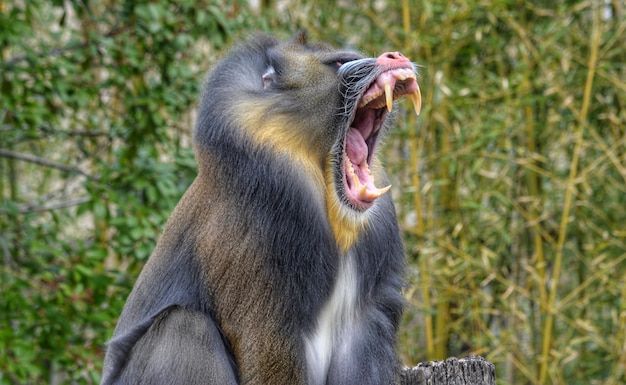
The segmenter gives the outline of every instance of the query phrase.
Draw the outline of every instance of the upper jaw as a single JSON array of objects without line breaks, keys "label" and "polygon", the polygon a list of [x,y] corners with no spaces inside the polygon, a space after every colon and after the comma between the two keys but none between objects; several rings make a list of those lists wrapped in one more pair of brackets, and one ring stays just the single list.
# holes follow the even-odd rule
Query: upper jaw
[{"label": "upper jaw", "polygon": [[364,93],[361,98],[358,105],[359,108],[367,107],[368,108],[378,109],[386,106],[388,111],[391,111],[393,107],[393,101],[405,95],[409,96],[412,102],[416,114],[419,115],[421,111],[421,95],[414,68],[412,67],[406,67],[394,68],[381,73]]},{"label": "upper jaw", "polygon": [[353,105],[347,125],[340,154],[342,167],[337,173],[341,181],[337,187],[340,196],[345,204],[356,211],[365,211],[373,205],[375,200],[387,192],[391,186],[377,188],[371,171],[373,156],[378,140],[380,131],[388,112],[393,109],[393,101],[403,96],[408,95],[413,104],[416,114],[421,112],[421,96],[414,67],[409,64],[392,68],[374,67],[369,81],[357,95],[349,95],[356,101]]}]

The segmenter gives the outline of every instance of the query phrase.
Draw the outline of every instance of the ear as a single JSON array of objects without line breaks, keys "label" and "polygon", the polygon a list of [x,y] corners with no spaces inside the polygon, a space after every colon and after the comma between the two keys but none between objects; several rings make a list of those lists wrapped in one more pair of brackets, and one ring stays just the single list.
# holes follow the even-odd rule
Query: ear
[{"label": "ear", "polygon": [[306,30],[305,29],[301,29],[296,32],[296,34],[291,38],[290,42],[294,44],[298,44],[304,46],[308,45],[308,35]]},{"label": "ear", "polygon": [[315,42],[311,43],[309,42],[308,33],[306,29],[300,29],[288,42],[288,44],[297,45],[303,47],[308,50],[325,51],[334,51],[332,46],[322,42]]}]

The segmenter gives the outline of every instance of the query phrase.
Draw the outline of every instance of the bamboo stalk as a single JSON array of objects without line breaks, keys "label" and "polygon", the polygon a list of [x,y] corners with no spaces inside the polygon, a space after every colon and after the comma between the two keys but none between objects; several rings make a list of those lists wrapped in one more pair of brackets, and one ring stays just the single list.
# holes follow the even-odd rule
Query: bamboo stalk
[{"label": "bamboo stalk", "polygon": [[[621,295],[621,303],[619,315],[620,322],[619,323],[620,326],[618,331],[616,340],[615,345],[619,351],[621,349],[621,354],[619,358],[615,363],[612,371],[613,371],[616,385],[618,382],[618,378],[620,371],[624,375],[623,371],[626,366],[626,285],[623,285]],[[623,278],[623,282],[626,278],[626,274]]]},{"label": "bamboo stalk", "polygon": [[[445,296],[441,296],[437,304],[437,314],[434,327],[435,337],[435,354],[434,359],[444,359],[447,352],[447,348],[449,336],[449,310],[450,312],[449,299]],[[450,180],[451,158],[447,156],[452,152],[452,146],[449,135],[451,131],[451,125],[448,119],[448,110],[445,97],[440,104],[442,129],[440,147],[440,152],[442,161],[439,165],[439,174],[437,178],[441,180]],[[455,210],[455,181],[449,181],[452,183],[442,184],[440,192],[440,205],[444,208],[445,212],[451,212]],[[449,62],[443,64],[443,79],[449,79],[451,70]],[[440,223],[432,228],[446,228],[446,222],[445,217],[441,216],[436,218]],[[439,237],[443,238],[448,236],[447,230],[444,234],[440,233]],[[443,243],[451,241],[442,239]]]},{"label": "bamboo stalk", "polygon": [[557,242],[553,272],[548,301],[547,315],[544,326],[539,376],[539,384],[545,384],[547,377],[549,352],[553,337],[553,326],[556,300],[560,277],[563,255],[563,251],[568,225],[574,191],[579,159],[582,147],[584,131],[591,98],[601,36],[600,31],[600,13],[598,3],[593,4],[593,14],[592,31],[590,43],[590,51],[588,61],[588,69],[581,108],[578,120],[578,124],[575,141],[575,146],[570,166],[570,172],[567,180],[564,204]]},{"label": "bamboo stalk", "polygon": [[[412,174],[412,184],[414,191],[413,195],[414,203],[414,208],[416,215],[416,223],[415,232],[418,239],[418,243],[423,244],[424,228],[421,193],[421,183],[419,173],[420,161],[419,152],[421,142],[418,138],[415,130],[411,129],[415,124],[415,116],[409,113],[409,131],[410,159]],[[432,314],[431,309],[432,305],[430,295],[430,268],[429,259],[422,255],[419,259],[419,273],[421,277],[421,283],[420,288],[422,295],[423,306],[426,311],[424,314],[424,325],[425,331],[426,351],[428,359],[433,359],[435,350],[434,346]],[[402,0],[402,13],[403,27],[405,34],[405,42],[404,47],[407,52],[411,49],[409,37],[411,32],[410,17],[410,9],[408,0]]]},{"label": "bamboo stalk", "polygon": [[[540,303],[541,309],[546,309],[547,303],[545,266],[545,262],[543,248],[543,242],[541,236],[541,231],[538,219],[537,219],[540,214],[537,209],[536,202],[532,201],[529,210],[529,214],[533,224],[532,229],[535,251],[537,272],[539,281],[538,286],[540,297]],[[527,141],[527,149],[530,155],[536,152],[536,141],[534,129],[534,122],[532,108],[529,104],[524,107]],[[529,194],[533,199],[540,200],[541,198],[539,190],[539,175],[531,168],[527,168],[527,177]],[[532,92],[530,89],[530,84],[528,84],[528,95]],[[535,164],[534,158],[530,161]]]}]

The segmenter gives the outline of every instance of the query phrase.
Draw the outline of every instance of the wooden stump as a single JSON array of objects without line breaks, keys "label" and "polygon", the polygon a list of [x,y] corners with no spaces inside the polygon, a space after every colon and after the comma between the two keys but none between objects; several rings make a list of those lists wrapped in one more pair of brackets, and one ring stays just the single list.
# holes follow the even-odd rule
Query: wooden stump
[{"label": "wooden stump", "polygon": [[414,367],[405,369],[401,376],[401,385],[495,385],[495,366],[481,357],[477,356],[471,356],[466,358],[449,358],[444,361],[433,361],[419,364]]}]

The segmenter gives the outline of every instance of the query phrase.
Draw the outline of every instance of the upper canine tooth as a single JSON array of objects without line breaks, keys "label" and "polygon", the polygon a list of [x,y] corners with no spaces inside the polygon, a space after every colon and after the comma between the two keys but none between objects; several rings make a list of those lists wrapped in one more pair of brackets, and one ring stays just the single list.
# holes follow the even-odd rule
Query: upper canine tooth
[{"label": "upper canine tooth", "polygon": [[386,99],[386,105],[389,112],[392,110],[393,106],[393,92],[392,87],[390,82],[385,82],[384,86]]},{"label": "upper canine tooth", "polygon": [[419,86],[416,81],[417,88],[411,95],[410,93],[410,97],[412,101],[416,115],[420,116],[422,102],[421,93]]}]

